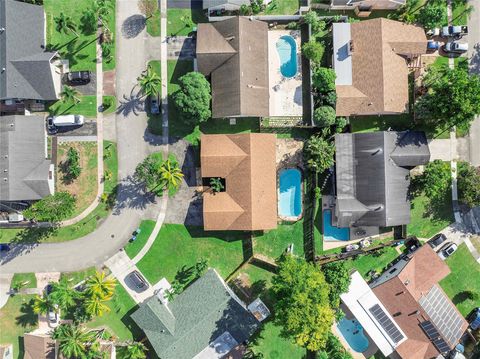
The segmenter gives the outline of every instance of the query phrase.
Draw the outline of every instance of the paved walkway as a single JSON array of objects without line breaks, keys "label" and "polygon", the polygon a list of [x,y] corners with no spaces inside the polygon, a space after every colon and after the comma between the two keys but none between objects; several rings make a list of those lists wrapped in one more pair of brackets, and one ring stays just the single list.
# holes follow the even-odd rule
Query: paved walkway
[{"label": "paved walkway", "polygon": [[10,296],[10,290],[11,282],[13,277],[13,273],[1,273],[0,276],[0,308],[2,308],[7,302]]}]

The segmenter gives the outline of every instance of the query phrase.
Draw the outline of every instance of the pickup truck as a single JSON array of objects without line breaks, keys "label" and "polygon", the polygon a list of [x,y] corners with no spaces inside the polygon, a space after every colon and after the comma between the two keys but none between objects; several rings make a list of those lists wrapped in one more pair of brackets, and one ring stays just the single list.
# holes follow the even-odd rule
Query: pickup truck
[{"label": "pickup truck", "polygon": [[451,37],[460,38],[465,35],[468,34],[468,27],[466,26],[446,26],[442,28],[441,35],[443,37]]}]

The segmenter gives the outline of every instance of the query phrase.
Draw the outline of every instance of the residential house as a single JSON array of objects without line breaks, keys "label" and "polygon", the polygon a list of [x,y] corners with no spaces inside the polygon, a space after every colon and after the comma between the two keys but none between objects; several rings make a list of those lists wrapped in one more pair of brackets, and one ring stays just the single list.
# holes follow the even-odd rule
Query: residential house
[{"label": "residential house", "polygon": [[44,110],[44,102],[58,99],[61,88],[62,65],[56,52],[46,51],[45,24],[45,14],[42,6],[11,0],[0,0],[0,55],[0,105],[0,114],[11,113],[24,113],[25,109],[30,110]]},{"label": "residential house", "polygon": [[429,163],[430,153],[425,133],[419,131],[385,132],[335,134],[336,160],[336,197],[333,224],[338,227],[356,227],[365,226],[384,227],[408,224],[410,220],[410,202],[409,197],[410,171],[413,167]]},{"label": "residential house", "polygon": [[25,333],[23,338],[24,346],[24,359],[57,359],[56,341],[51,338],[47,333],[33,332],[31,333]]},{"label": "residential house", "polygon": [[38,200],[46,196],[54,193],[54,166],[47,157],[47,143],[44,118],[39,116],[27,116],[13,115],[0,117],[0,168],[2,175],[2,179],[0,182],[0,197],[2,201],[29,201]]},{"label": "residential house", "polygon": [[221,134],[201,135],[201,173],[205,186],[210,186],[210,178],[220,178],[224,184],[224,190],[220,192],[206,191],[203,195],[203,217],[205,230],[241,230],[248,231],[274,229],[277,225],[277,197],[276,174],[276,138],[274,134],[251,133],[231,135]]},{"label": "residential house", "polygon": [[376,10],[394,10],[398,9],[403,6],[407,2],[404,0],[332,0],[330,4],[332,10],[352,10],[359,11],[368,12]]},{"label": "residential house", "polygon": [[390,267],[378,278],[368,285],[356,271],[352,276],[352,280],[348,292],[341,296],[343,307],[346,311],[348,317],[354,316],[362,326],[367,335],[384,355],[390,358],[414,359],[435,358],[448,352],[456,346],[467,328],[468,324],[452,302],[437,283],[449,274],[450,270],[430,246],[424,245],[411,254],[403,256],[400,260]]},{"label": "residential house", "polygon": [[238,345],[247,340],[258,328],[260,323],[252,313],[248,311],[245,305],[232,291],[214,269],[209,269],[205,274],[189,286],[169,303],[162,294],[153,296],[140,305],[139,309],[132,314],[132,318],[145,333],[158,356],[163,359],[203,359],[222,358]]},{"label": "residential house", "polygon": [[336,110],[337,116],[349,116],[395,114],[400,114],[408,111],[409,101],[408,76],[409,72],[407,61],[412,61],[427,51],[427,39],[423,28],[384,18],[378,18],[354,23],[333,23],[333,38],[334,46],[333,63],[336,76],[336,87],[337,97]]},{"label": "residential house", "polygon": [[13,345],[11,344],[0,344],[0,359],[13,359]]}]

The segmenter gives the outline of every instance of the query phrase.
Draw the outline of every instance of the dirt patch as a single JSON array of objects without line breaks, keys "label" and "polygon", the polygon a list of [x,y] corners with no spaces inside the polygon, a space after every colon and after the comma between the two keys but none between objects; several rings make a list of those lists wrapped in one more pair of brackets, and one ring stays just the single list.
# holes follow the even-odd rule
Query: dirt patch
[{"label": "dirt patch", "polygon": [[[69,142],[67,143],[62,143],[58,145],[57,156],[58,161],[56,171],[56,191],[67,191],[76,197],[76,209],[73,217],[77,215],[87,208],[95,199],[97,192],[97,146],[96,142]],[[71,146],[79,152],[79,159],[81,170],[79,177],[72,181],[66,181],[64,172],[62,172],[62,164],[66,162],[67,152]]]},{"label": "dirt patch", "polygon": [[303,141],[292,139],[277,138],[276,143],[276,158],[277,168],[298,167],[303,168],[303,160],[302,155],[303,145]]}]

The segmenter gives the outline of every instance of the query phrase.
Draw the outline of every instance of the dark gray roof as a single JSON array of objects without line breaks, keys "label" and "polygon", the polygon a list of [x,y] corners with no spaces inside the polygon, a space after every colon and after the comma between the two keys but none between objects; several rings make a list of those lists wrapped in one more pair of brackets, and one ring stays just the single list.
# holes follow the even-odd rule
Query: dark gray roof
[{"label": "dark gray roof", "polygon": [[250,0],[203,0],[203,9],[206,9],[222,5],[228,5],[226,4],[240,6],[246,4],[244,5],[248,5],[250,4]]},{"label": "dark gray roof", "polygon": [[212,116],[216,118],[237,116],[242,117],[267,117],[269,112],[268,61],[268,26],[265,22],[242,17],[233,17],[226,20],[213,23],[199,24],[198,31],[196,52],[199,71],[206,76],[211,76],[212,94]]},{"label": "dark gray roof", "polygon": [[337,192],[336,215],[338,219],[337,225],[341,227],[362,226],[378,226],[382,227],[406,224],[410,222],[410,202],[408,196],[409,182],[409,170],[418,165],[425,164],[431,159],[426,137],[423,132],[410,131],[406,132],[391,132],[359,133],[351,134],[339,134],[335,135],[336,155],[336,180]]},{"label": "dark gray roof", "polygon": [[1,172],[0,191],[0,198],[5,201],[33,200],[37,200],[51,194],[48,182],[49,179],[50,161],[46,159],[46,138],[44,120],[41,116],[2,116],[0,119],[0,168]]},{"label": "dark gray roof", "polygon": [[44,51],[45,41],[45,18],[43,7],[12,0],[0,0],[0,28],[5,29],[0,34],[0,68],[6,68],[0,75],[0,99],[14,98],[25,99],[53,100],[57,99],[50,62],[57,53]]},{"label": "dark gray roof", "polygon": [[190,359],[207,347],[213,341],[225,332],[228,331],[239,344],[251,336],[260,324],[228,287],[215,270],[209,269],[206,274],[197,280],[171,302],[166,305],[161,303],[157,296],[152,297],[142,304],[138,310],[132,314],[132,318],[145,333],[159,357],[163,359]]}]

